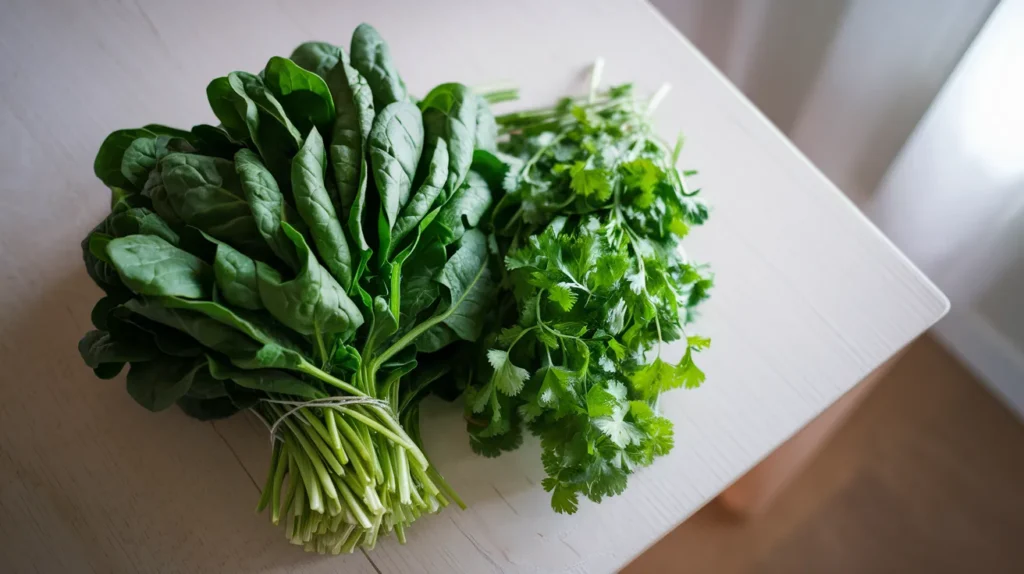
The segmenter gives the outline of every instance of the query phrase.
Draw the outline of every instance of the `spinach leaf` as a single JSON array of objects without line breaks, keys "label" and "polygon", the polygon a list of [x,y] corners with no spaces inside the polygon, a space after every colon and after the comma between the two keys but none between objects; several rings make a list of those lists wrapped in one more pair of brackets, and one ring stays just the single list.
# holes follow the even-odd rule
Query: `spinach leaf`
[{"label": "spinach leaf", "polygon": [[124,152],[121,169],[123,177],[130,182],[134,190],[142,190],[147,181],[149,175],[163,157],[172,152],[181,152],[192,153],[196,151],[185,139],[165,135],[161,135],[153,137],[141,137],[134,140]]},{"label": "spinach leaf", "polygon": [[401,314],[401,324],[406,325],[412,323],[417,315],[436,301],[440,294],[439,285],[435,279],[439,275],[447,260],[445,247],[438,242],[425,243],[415,257],[409,260],[402,273],[400,310]]},{"label": "spinach leaf", "polygon": [[[465,179],[472,163],[475,140],[477,119],[478,97],[466,86],[456,83],[449,83],[436,86],[419,104],[422,111],[425,136],[425,152],[431,156],[439,140],[444,139],[448,144],[449,165],[446,189],[449,195],[459,188]],[[426,165],[417,180],[422,180],[426,175]]]},{"label": "spinach leaf", "polygon": [[108,186],[138,190],[123,174],[121,169],[125,152],[135,139],[155,136],[156,134],[148,129],[126,129],[113,132],[104,139],[94,160],[94,174]]},{"label": "spinach leaf", "polygon": [[458,336],[452,328],[447,325],[442,323],[433,326],[421,335],[415,341],[415,347],[418,352],[425,353],[430,353],[435,352],[458,340]]},{"label": "spinach leaf", "polygon": [[191,131],[192,136],[191,141],[198,154],[230,159],[243,146],[232,138],[224,128],[205,124],[200,124],[193,127]]},{"label": "spinach leaf", "polygon": [[194,135],[189,131],[176,128],[160,124],[146,124],[143,128],[159,136],[167,136],[173,138],[179,138],[191,145],[194,140]]},{"label": "spinach leaf", "polygon": [[185,224],[193,226],[220,240],[225,241],[257,259],[268,259],[268,249],[258,232],[252,212],[246,202],[239,179],[232,162],[218,158],[187,154],[175,153],[167,156],[160,162],[161,174],[169,203]]},{"label": "spinach leaf", "polygon": [[200,400],[209,400],[228,396],[225,382],[214,377],[211,373],[213,366],[213,360],[207,357],[209,364],[207,369],[200,369],[193,378],[192,384],[185,396],[187,397]]},{"label": "spinach leaf", "polygon": [[257,310],[264,309],[259,296],[256,266],[255,261],[225,243],[208,238],[217,244],[213,267],[214,276],[219,292],[229,304],[249,310]]},{"label": "spinach leaf", "polygon": [[230,397],[220,397],[209,399],[203,399],[192,397],[187,395],[180,398],[176,403],[185,414],[200,421],[211,421],[230,417],[241,410]]},{"label": "spinach leaf", "polygon": [[300,45],[292,52],[290,59],[297,65],[326,79],[328,72],[336,66],[339,61],[348,61],[348,57],[341,48],[325,42],[307,42]]},{"label": "spinach leaf", "polygon": [[241,141],[251,141],[259,151],[265,164],[279,182],[287,182],[291,158],[301,144],[301,134],[290,121],[281,105],[269,91],[259,77],[242,72],[234,72],[225,77],[215,79],[207,88],[208,99],[215,113],[231,136]]},{"label": "spinach leaf", "polygon": [[436,281],[448,289],[448,299],[436,313],[445,317],[443,322],[459,337],[473,342],[480,336],[483,326],[483,318],[494,297],[494,288],[488,264],[488,250],[486,237],[481,231],[474,229],[467,232],[462,236],[456,251],[443,267]]},{"label": "spinach leaf", "polygon": [[208,101],[213,111],[230,137],[241,142],[253,141],[253,134],[258,134],[259,124],[259,112],[255,103],[247,95],[241,78],[234,73],[227,76],[216,78],[209,83],[206,89]]},{"label": "spinach leaf", "polygon": [[93,369],[95,376],[100,379],[105,380],[113,379],[115,377],[123,370],[125,363],[116,362],[112,363],[103,363]]},{"label": "spinach leaf", "polygon": [[353,273],[351,285],[348,292],[358,294],[366,306],[371,305],[371,298],[363,289],[359,282],[368,265],[373,253],[363,229],[363,221],[366,209],[368,174],[368,163],[364,155],[361,162],[360,177],[356,196],[351,207],[348,218],[349,231],[355,242],[355,247],[358,251],[360,256]]},{"label": "spinach leaf", "polygon": [[133,188],[141,190],[147,179],[150,172],[157,164],[159,160],[168,153],[168,144],[171,138],[167,136],[158,136],[154,137],[143,137],[137,138],[125,149],[122,159],[121,171],[122,175],[130,184]]},{"label": "spinach leaf", "polygon": [[[293,160],[292,165],[292,185],[298,213],[309,227],[315,245],[326,267],[338,282],[346,288],[352,281],[352,258],[345,235],[333,203],[325,186],[325,156],[322,138],[316,130],[311,130],[305,143]],[[298,254],[299,262],[303,255]]]},{"label": "spinach leaf", "polygon": [[105,233],[95,232],[90,234],[88,247],[93,256],[101,261],[109,264],[111,262],[106,253],[106,249],[113,237]]},{"label": "spinach leaf", "polygon": [[498,128],[495,117],[487,101],[482,96],[474,94],[477,101],[474,143],[475,150],[482,150],[492,153],[497,153],[497,148]]},{"label": "spinach leaf", "polygon": [[364,353],[370,356],[392,335],[398,330],[398,321],[392,312],[387,300],[382,297],[377,296],[374,301],[371,325],[366,338],[366,342],[364,348]]},{"label": "spinach leaf", "polygon": [[88,332],[79,342],[78,349],[83,360],[89,368],[96,368],[105,363],[119,363],[148,361],[157,358],[161,353],[146,339],[131,339],[114,337],[111,333],[98,330]]},{"label": "spinach leaf", "polygon": [[301,67],[289,59],[278,57],[272,57],[264,69],[264,82],[280,103],[288,118],[293,122],[300,133],[305,133],[314,127],[324,131],[329,127],[335,116],[335,110],[331,94],[323,78]]},{"label": "spinach leaf", "polygon": [[470,172],[465,183],[444,205],[424,234],[446,245],[450,244],[462,237],[466,230],[476,226],[491,204],[491,195],[490,190],[485,180],[474,172]]},{"label": "spinach leaf", "polygon": [[435,146],[432,155],[426,177],[420,187],[402,210],[395,224],[391,234],[391,241],[393,246],[399,245],[404,238],[423,220],[443,190],[447,180],[448,168],[448,156],[447,145],[444,140],[439,140]]},{"label": "spinach leaf", "polygon": [[364,321],[358,307],[348,298],[345,291],[319,263],[299,233],[285,223],[282,229],[292,241],[299,258],[303,263],[293,279],[286,281],[272,268],[262,263],[257,264],[260,297],[264,305],[274,318],[293,330],[308,336],[337,333],[352,334]]},{"label": "spinach leaf", "polygon": [[107,246],[107,253],[123,284],[133,291],[142,295],[177,296],[189,298],[209,297],[212,287],[212,273],[209,265],[193,255],[172,245],[160,237],[147,235],[133,235],[112,239]]},{"label": "spinach leaf", "polygon": [[179,236],[160,216],[145,208],[131,208],[111,214],[108,218],[108,233],[114,237],[124,237],[135,234],[158,236],[173,245],[177,245],[179,241]]},{"label": "spinach leaf", "polygon": [[336,113],[332,130],[329,153],[340,204],[340,211],[343,216],[347,214],[358,192],[362,173],[365,169],[365,149],[374,118],[373,95],[365,79],[345,61],[342,60],[327,73],[326,80],[334,101]]},{"label": "spinach leaf", "polygon": [[149,199],[153,210],[166,222],[171,225],[178,226],[183,225],[182,221],[175,211],[167,195],[160,169],[155,169],[150,172],[142,190],[141,195]]},{"label": "spinach leaf", "polygon": [[206,347],[227,356],[235,365],[244,368],[297,368],[304,360],[293,344],[268,321],[259,318],[255,315],[245,316],[216,303],[173,298],[155,299],[132,299],[125,303],[126,308],[149,319],[176,329],[190,336]]},{"label": "spinach leaf", "polygon": [[192,311],[199,313],[244,333],[256,341],[265,345],[274,345],[290,351],[299,351],[299,346],[293,339],[294,333],[285,328],[265,313],[229,308],[217,302],[192,300],[174,297],[159,298],[160,303],[168,308]]},{"label": "spinach leaf", "polygon": [[160,353],[181,357],[196,357],[203,354],[203,349],[195,339],[180,331],[132,312],[124,306],[120,306],[113,309],[108,313],[107,322],[108,329],[112,336],[120,340],[140,340],[151,339]]},{"label": "spinach leaf", "polygon": [[351,65],[365,77],[373,93],[374,105],[376,109],[382,109],[391,103],[407,101],[406,88],[392,60],[388,45],[376,30],[370,25],[363,23],[356,28],[353,34],[350,47]]},{"label": "spinach leaf", "polygon": [[108,318],[111,312],[121,304],[124,300],[109,296],[104,296],[98,300],[91,311],[90,318],[93,325],[99,330],[103,331],[108,330],[109,323]]},{"label": "spinach leaf", "polygon": [[142,406],[151,411],[160,411],[168,408],[187,393],[197,372],[206,367],[205,361],[199,362],[173,357],[163,356],[151,361],[132,363],[126,379],[128,393]]},{"label": "spinach leaf", "polygon": [[286,222],[305,235],[308,231],[305,224],[291,205],[287,202],[272,174],[264,165],[257,154],[247,149],[241,149],[235,155],[235,168],[243,191],[250,208],[258,231],[274,254],[283,261],[293,270],[297,270],[301,262],[296,258],[292,244],[281,228],[281,222]]},{"label": "spinach leaf", "polygon": [[217,380],[225,381],[229,380],[245,388],[270,393],[289,395],[310,399],[324,398],[326,394],[313,385],[302,380],[286,372],[272,369],[256,369],[248,370],[236,368],[230,365],[217,361],[213,357],[208,357],[210,374]]},{"label": "spinach leaf", "polygon": [[492,190],[502,190],[504,180],[510,169],[510,163],[504,159],[506,156],[500,152],[492,152],[479,148],[474,151],[471,169],[482,176]]},{"label": "spinach leaf", "polygon": [[422,118],[417,107],[407,102],[396,102],[385,107],[375,119],[369,138],[369,147],[368,151],[373,170],[375,183],[380,196],[382,214],[386,217],[388,229],[392,228],[402,207],[408,202],[411,192],[412,182],[423,147],[424,136]]}]

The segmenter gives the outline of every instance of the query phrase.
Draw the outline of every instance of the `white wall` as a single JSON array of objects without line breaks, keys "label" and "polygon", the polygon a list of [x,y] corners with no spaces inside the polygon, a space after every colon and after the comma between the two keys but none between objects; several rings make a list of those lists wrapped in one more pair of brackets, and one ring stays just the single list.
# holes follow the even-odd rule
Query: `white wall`
[{"label": "white wall", "polygon": [[936,330],[948,347],[958,354],[1020,414],[1024,417],[1024,0],[1004,0],[995,11],[889,171],[866,210],[879,227],[948,295],[953,309]]},{"label": "white wall", "polygon": [[865,202],[998,0],[653,0],[654,4],[724,72],[818,167],[858,204]]}]

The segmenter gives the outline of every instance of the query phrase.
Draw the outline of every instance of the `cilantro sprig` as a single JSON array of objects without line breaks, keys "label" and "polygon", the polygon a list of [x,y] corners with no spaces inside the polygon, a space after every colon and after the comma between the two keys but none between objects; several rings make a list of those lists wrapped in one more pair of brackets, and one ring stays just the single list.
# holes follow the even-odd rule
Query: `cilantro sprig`
[{"label": "cilantro sprig", "polygon": [[[667,390],[698,387],[706,378],[695,362],[695,354],[707,348],[710,340],[687,332],[686,327],[714,283],[708,267],[689,260],[679,246],[691,227],[705,223],[709,208],[685,180],[696,172],[681,172],[675,167],[683,139],[670,146],[656,135],[649,117],[666,90],[645,101],[637,97],[629,83],[598,91],[599,62],[588,97],[567,98],[550,108],[524,111],[497,117],[501,140],[497,155],[478,151],[473,164],[501,192],[491,213],[492,248],[504,262],[501,290],[489,333],[482,338],[487,361],[469,376],[466,407],[471,444],[478,453],[491,457],[520,446],[524,427],[540,437],[547,476],[543,483],[557,512],[576,512],[581,495],[595,502],[624,491],[629,474],[670,451],[674,443],[672,423],[658,412],[658,398]],[[661,356],[664,343],[685,340],[683,358],[674,364]]]}]

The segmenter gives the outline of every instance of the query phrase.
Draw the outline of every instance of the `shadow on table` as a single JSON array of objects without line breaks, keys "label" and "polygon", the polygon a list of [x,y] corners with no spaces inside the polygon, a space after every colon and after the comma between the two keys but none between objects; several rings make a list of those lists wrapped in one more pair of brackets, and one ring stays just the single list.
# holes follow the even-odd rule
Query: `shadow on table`
[{"label": "shadow on table", "polygon": [[100,294],[81,266],[68,270],[61,280],[48,282],[36,297],[6,311],[9,317],[0,328],[0,354],[5,364],[5,381],[0,387],[0,484],[4,485],[0,511],[7,521],[40,527],[19,529],[0,544],[0,558],[12,557],[16,569],[20,555],[41,571],[56,571],[69,565],[88,565],[97,571],[135,571],[171,565],[184,571],[290,571],[330,559],[332,569],[373,572],[360,553],[344,558],[306,554],[285,541],[282,530],[253,512],[259,492],[211,425],[188,418],[175,407],[159,414],[144,410],[124,390],[124,373],[111,380],[100,380],[81,362],[76,343],[92,326],[88,316]]}]

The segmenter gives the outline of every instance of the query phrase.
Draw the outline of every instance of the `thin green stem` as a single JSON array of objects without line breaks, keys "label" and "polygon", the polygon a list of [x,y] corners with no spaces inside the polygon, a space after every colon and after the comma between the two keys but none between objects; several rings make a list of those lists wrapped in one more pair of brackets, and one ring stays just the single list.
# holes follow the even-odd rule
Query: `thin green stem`
[{"label": "thin green stem", "polygon": [[356,396],[369,396],[354,386],[339,379],[325,372],[303,359],[301,363],[295,368],[299,371],[314,377],[337,388]]},{"label": "thin green stem", "polygon": [[463,292],[457,301],[452,301],[450,305],[445,311],[430,318],[413,328],[395,343],[383,352],[372,362],[370,372],[372,378],[383,363],[410,344],[421,335],[434,326],[448,319],[461,304],[473,289],[488,266],[482,265],[473,278],[468,287]]},{"label": "thin green stem", "polygon": [[[337,498],[337,493],[322,462],[317,454],[315,447],[310,443],[299,428],[289,418],[285,418],[284,421],[291,431],[308,458],[308,461],[312,466],[316,476],[323,487],[322,491],[314,480],[312,486],[318,497],[321,493],[327,496]],[[323,513],[324,509],[322,500],[316,500],[319,504],[315,505],[311,490],[310,503],[310,507],[315,510]]]},{"label": "thin green stem", "polygon": [[256,513],[262,512],[271,501],[271,492],[273,488],[273,484],[281,456],[282,447],[278,441],[274,441],[272,452],[271,461],[268,470],[267,477],[257,506]]},{"label": "thin green stem", "polygon": [[314,335],[318,350],[320,354],[321,362],[321,368],[326,365],[328,361],[326,348],[319,327],[318,323],[314,320]]},{"label": "thin green stem", "polygon": [[401,437],[371,418],[354,410],[348,410],[347,414],[362,422],[368,427],[372,428],[376,431],[414,455],[418,459],[426,465],[426,462],[418,448],[409,439]]},{"label": "thin green stem", "polygon": [[279,520],[281,499],[280,498],[281,490],[286,471],[292,464],[290,460],[289,455],[285,450],[283,444],[278,443],[280,452],[275,469],[273,482],[271,488],[271,520],[273,524],[277,524]]},{"label": "thin green stem", "polygon": [[[325,419],[327,423],[327,427],[330,437],[330,443],[337,452],[341,447],[340,438],[337,425],[336,414],[334,410],[330,408],[328,408],[323,411]],[[340,461],[344,464],[345,461]]]}]

